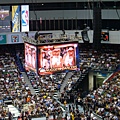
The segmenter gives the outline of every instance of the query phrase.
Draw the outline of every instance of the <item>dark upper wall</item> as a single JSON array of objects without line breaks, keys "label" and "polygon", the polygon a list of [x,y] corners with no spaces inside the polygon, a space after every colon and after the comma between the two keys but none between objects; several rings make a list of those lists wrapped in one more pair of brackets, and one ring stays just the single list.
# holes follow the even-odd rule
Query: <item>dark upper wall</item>
[{"label": "dark upper wall", "polygon": [[[120,1],[115,2],[115,0],[114,1],[104,2],[81,2],[84,0],[69,0],[69,2],[64,2],[67,0],[56,1],[58,0],[53,0],[55,2],[50,2],[51,0],[18,0],[20,1],[16,0],[2,0],[1,2],[0,0],[0,5],[16,5],[29,4],[30,6],[30,11],[37,10],[35,11],[46,10],[76,10],[87,9],[91,9],[95,6],[99,6],[98,5],[103,9],[114,9],[112,8],[117,9],[115,8],[119,9],[120,7]],[[92,1],[94,0],[90,0],[88,1]],[[13,2],[16,1],[18,2]],[[48,1],[49,1],[49,2],[45,2]],[[100,0],[96,0],[98,1]],[[43,2],[40,2],[41,1]]]},{"label": "dark upper wall", "polygon": [[[20,4],[25,3],[48,3],[61,2],[88,2],[88,0],[1,0],[0,3],[1,4],[7,4],[5,3],[10,4],[19,4],[22,3]],[[112,1],[113,3],[113,0],[89,0],[89,2],[96,2],[100,1],[105,2],[111,2]],[[120,0],[114,0],[116,2]]]},{"label": "dark upper wall", "polygon": [[[93,22],[92,24],[93,16],[93,12],[92,10],[94,6],[100,6],[102,9],[102,28],[104,29],[108,28],[113,29],[111,28],[120,30],[119,24],[120,16],[120,1],[118,0],[102,0],[103,2],[97,3],[99,2],[94,2],[94,4],[93,5],[93,1],[101,1],[101,0],[89,0],[90,1],[89,3],[88,0],[0,0],[0,5],[10,5],[12,9],[12,5],[16,5],[21,4],[19,5],[25,4],[29,4],[30,12],[30,24],[33,24],[30,26],[31,30],[36,30],[36,25],[37,27],[40,23],[40,18],[42,18],[42,27],[38,29],[45,30],[51,30],[67,29],[82,29],[84,28],[84,24],[87,24],[92,30]],[[12,11],[12,10],[13,9],[9,10]],[[36,16],[37,14],[37,18]]]}]

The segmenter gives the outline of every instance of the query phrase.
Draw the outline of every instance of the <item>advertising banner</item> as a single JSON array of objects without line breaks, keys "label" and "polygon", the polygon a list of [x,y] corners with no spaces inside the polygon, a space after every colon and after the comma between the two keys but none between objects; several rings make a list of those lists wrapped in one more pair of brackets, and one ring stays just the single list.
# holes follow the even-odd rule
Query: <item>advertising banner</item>
[{"label": "advertising banner", "polygon": [[14,33],[12,34],[8,34],[7,37],[7,44],[12,44],[23,43],[23,42],[22,38],[21,33]]},{"label": "advertising banner", "polygon": [[16,5],[18,6],[12,6],[12,32],[20,32],[20,6]]},{"label": "advertising banner", "polygon": [[11,32],[10,23],[10,6],[0,6],[0,33],[7,32]]},{"label": "advertising banner", "polygon": [[21,32],[29,32],[29,5],[21,5]]},{"label": "advertising banner", "polygon": [[19,35],[11,35],[11,41],[12,43],[16,43],[19,42]]},{"label": "advertising banner", "polygon": [[6,35],[0,34],[0,44],[6,44]]}]

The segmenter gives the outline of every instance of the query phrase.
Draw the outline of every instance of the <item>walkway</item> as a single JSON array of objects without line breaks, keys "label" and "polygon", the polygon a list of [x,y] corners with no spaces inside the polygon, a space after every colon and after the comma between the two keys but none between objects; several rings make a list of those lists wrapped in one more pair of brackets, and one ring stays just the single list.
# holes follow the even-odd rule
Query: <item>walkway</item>
[{"label": "walkway", "polygon": [[69,78],[71,78],[71,77],[73,74],[73,72],[68,72],[65,78],[63,83],[62,84],[60,89],[60,93],[61,93],[65,90],[64,89],[68,82]]},{"label": "walkway", "polygon": [[30,81],[27,76],[25,72],[22,72],[22,75],[26,83],[31,91],[31,94],[36,94],[36,93],[31,84]]}]

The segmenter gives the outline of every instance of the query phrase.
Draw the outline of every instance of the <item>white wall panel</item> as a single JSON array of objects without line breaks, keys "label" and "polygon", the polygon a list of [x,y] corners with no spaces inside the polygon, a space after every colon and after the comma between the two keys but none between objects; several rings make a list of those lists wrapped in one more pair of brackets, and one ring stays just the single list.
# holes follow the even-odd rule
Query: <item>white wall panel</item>
[{"label": "white wall panel", "polygon": [[[64,16],[64,19],[73,19],[71,18],[77,19],[75,18],[80,19],[92,19],[93,14],[92,10],[52,10],[46,11],[48,10],[44,11],[36,11],[38,21],[41,17],[43,19],[47,18],[45,19],[55,19],[53,18],[59,19],[57,18],[62,19],[63,19]],[[36,20],[35,13],[32,11],[30,11],[30,19],[32,19]]]},{"label": "white wall panel", "polygon": [[[117,10],[113,9],[115,10],[108,9],[110,10],[102,10],[102,19],[120,19],[119,16],[120,16],[120,10],[115,11]],[[117,15],[117,11],[118,13],[119,15]]]},{"label": "white wall panel", "polygon": [[[91,10],[51,10],[47,11],[48,10],[44,11],[36,11],[38,21],[39,20],[41,16],[42,19],[54,19],[54,18],[58,19],[58,18],[62,19],[64,16],[64,19],[73,19],[71,18],[77,19],[75,18],[80,19],[93,19],[93,11]],[[119,19],[118,14],[117,16],[117,11],[118,13],[120,17],[120,9],[116,11],[117,10],[113,10],[114,9],[110,10],[102,10],[102,19]],[[30,11],[30,19],[34,19],[34,20],[36,19],[35,15],[33,11]]]},{"label": "white wall panel", "polygon": [[[44,21],[45,17],[47,19],[54,19],[54,18],[58,19],[58,18],[62,19],[64,16],[64,19],[72,19],[72,18],[76,19],[77,16],[77,19],[93,19],[93,11],[91,10],[51,10],[47,11],[47,10],[45,11],[35,11],[37,15],[37,20],[41,19],[39,18],[41,17]],[[116,10],[112,10],[114,9],[110,10],[102,10],[102,19],[119,19],[118,15],[117,14]],[[31,20],[36,20],[36,15],[35,17],[34,11],[30,11],[30,20],[33,19]],[[117,10],[120,17],[120,9],[118,10]],[[12,15],[10,12],[10,16]],[[11,19],[12,21],[12,18]]]}]

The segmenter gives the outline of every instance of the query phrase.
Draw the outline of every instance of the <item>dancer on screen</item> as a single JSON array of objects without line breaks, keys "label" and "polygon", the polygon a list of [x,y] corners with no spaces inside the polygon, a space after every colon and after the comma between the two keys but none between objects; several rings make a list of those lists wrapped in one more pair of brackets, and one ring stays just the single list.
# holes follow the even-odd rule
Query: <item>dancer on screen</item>
[{"label": "dancer on screen", "polygon": [[25,63],[28,64],[28,45],[26,43],[25,48]]},{"label": "dancer on screen", "polygon": [[62,57],[60,55],[60,49],[57,49],[57,48],[53,50],[51,56],[50,62],[51,66],[51,68],[62,68]]},{"label": "dancer on screen", "polygon": [[34,48],[32,48],[32,57],[31,55],[32,59],[32,63],[31,61],[32,64],[32,67],[35,68],[36,66],[36,52]]},{"label": "dancer on screen", "polygon": [[31,47],[29,47],[28,50],[28,65],[31,66],[32,59],[32,55],[31,57],[32,54],[31,53]]},{"label": "dancer on screen", "polygon": [[42,55],[41,66],[42,68],[47,69],[49,68],[49,63],[47,59],[46,52],[47,51],[42,51]]},{"label": "dancer on screen", "polygon": [[63,65],[64,67],[73,66],[75,65],[75,53],[73,52],[75,52],[73,47],[70,47],[67,51],[67,52],[68,53],[64,54],[63,59]]}]

